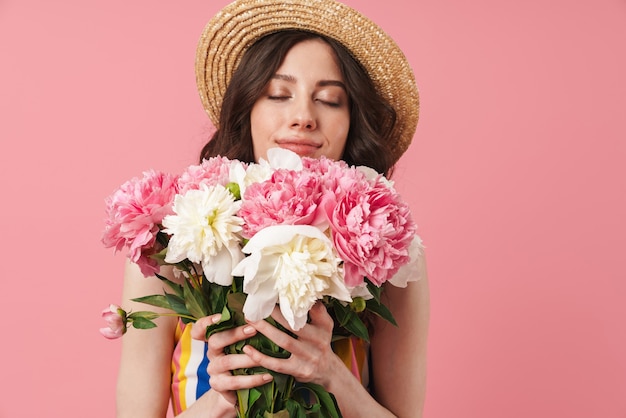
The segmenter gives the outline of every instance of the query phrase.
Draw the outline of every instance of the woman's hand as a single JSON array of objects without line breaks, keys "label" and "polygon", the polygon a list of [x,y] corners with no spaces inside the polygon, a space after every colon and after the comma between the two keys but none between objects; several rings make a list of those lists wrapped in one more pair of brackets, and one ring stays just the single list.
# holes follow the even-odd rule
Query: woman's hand
[{"label": "woman's hand", "polygon": [[218,393],[224,401],[231,405],[233,411],[237,401],[236,390],[240,389],[258,387],[272,380],[272,376],[268,374],[254,375],[233,375],[232,371],[236,369],[255,367],[261,365],[246,354],[225,354],[225,348],[230,345],[246,339],[257,333],[254,327],[247,325],[215,333],[207,341],[205,336],[207,327],[220,321],[220,313],[199,319],[193,325],[191,334],[194,339],[208,342],[207,356],[209,360],[209,364],[207,370],[210,377],[211,390]]},{"label": "woman's hand", "polygon": [[[339,366],[345,367],[331,349],[331,343],[333,327],[333,321],[322,302],[317,302],[309,312],[311,321],[298,331],[293,333],[298,337],[295,338],[275,327],[265,320],[249,323],[255,330],[261,333],[278,345],[292,354],[288,359],[276,358],[262,354],[251,346],[247,345],[243,349],[250,359],[265,368],[281,373],[294,376],[298,382],[311,382],[327,387],[333,371]],[[275,307],[271,317],[287,329],[291,329],[279,309]]]}]

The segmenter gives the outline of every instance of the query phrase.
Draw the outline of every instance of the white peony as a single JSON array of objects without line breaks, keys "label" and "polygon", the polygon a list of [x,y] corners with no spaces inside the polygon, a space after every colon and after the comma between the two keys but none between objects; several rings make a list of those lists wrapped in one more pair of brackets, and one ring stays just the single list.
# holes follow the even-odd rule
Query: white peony
[{"label": "white peony", "polygon": [[224,187],[220,185],[208,186],[202,184],[199,190],[190,190],[183,195],[177,195],[174,200],[173,209],[175,215],[168,215],[163,220],[164,232],[171,235],[166,254],[165,261],[169,263],[176,263],[186,259],[201,265],[205,275],[208,280],[228,287],[232,282],[231,270],[245,257],[240,248],[241,238],[239,234],[243,220],[235,215],[240,207],[241,201],[235,201],[232,194]]},{"label": "white peony", "polygon": [[235,276],[244,276],[244,292],[248,295],[242,311],[248,320],[257,321],[269,316],[278,301],[283,315],[293,330],[299,330],[306,324],[308,312],[315,302],[325,296],[331,296],[337,299],[348,302],[352,300],[343,280],[343,272],[339,265],[341,261],[333,251],[332,244],[328,237],[316,227],[305,225],[277,225],[264,228],[252,237],[242,251],[250,255],[241,261],[231,273]]}]

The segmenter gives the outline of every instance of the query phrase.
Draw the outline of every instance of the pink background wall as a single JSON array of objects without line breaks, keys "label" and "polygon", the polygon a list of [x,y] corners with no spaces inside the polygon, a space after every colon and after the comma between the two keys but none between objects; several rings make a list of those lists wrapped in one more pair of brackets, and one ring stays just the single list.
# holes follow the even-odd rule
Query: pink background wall
[{"label": "pink background wall", "polygon": [[[411,204],[428,249],[432,299],[427,417],[522,417],[617,418],[626,416],[626,285],[624,267],[626,244],[626,2],[622,0],[532,0],[524,2],[493,0],[452,0],[384,1],[347,0],[349,4],[371,16],[397,40],[414,66],[422,97],[421,119],[414,143],[397,170],[397,183]],[[211,0],[163,1],[1,0],[0,5],[0,158],[2,255],[2,385],[0,417],[113,417],[114,389],[120,342],[104,340],[98,333],[101,308],[120,299],[123,258],[100,246],[105,196],[125,180],[150,167],[175,172],[193,162],[210,126],[195,91],[193,64],[195,45],[205,22],[224,2]]]}]

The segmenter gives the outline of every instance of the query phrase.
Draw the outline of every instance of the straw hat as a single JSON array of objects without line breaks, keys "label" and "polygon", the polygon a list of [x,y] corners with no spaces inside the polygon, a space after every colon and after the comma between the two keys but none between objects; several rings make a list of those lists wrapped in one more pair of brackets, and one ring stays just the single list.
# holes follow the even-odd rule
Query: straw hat
[{"label": "straw hat", "polygon": [[234,71],[248,47],[265,35],[283,30],[296,29],[320,34],[334,39],[347,48],[366,70],[380,94],[393,106],[397,114],[397,122],[392,136],[395,142],[392,146],[395,162],[406,151],[415,132],[419,111],[419,98],[414,76],[406,57],[394,41],[377,25],[357,11],[334,0],[237,0],[220,10],[207,24],[198,45],[196,59],[196,80],[203,105],[214,125],[218,126],[219,116],[224,94]]}]

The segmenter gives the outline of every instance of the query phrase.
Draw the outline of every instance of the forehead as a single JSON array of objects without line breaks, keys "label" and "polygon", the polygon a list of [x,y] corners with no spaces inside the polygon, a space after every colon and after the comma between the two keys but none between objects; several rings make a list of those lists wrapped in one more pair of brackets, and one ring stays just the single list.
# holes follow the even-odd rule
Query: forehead
[{"label": "forehead", "polygon": [[290,48],[279,67],[276,73],[282,73],[283,71],[298,70],[308,73],[327,73],[336,77],[341,75],[338,57],[332,47],[320,38],[312,38],[297,43]]}]

